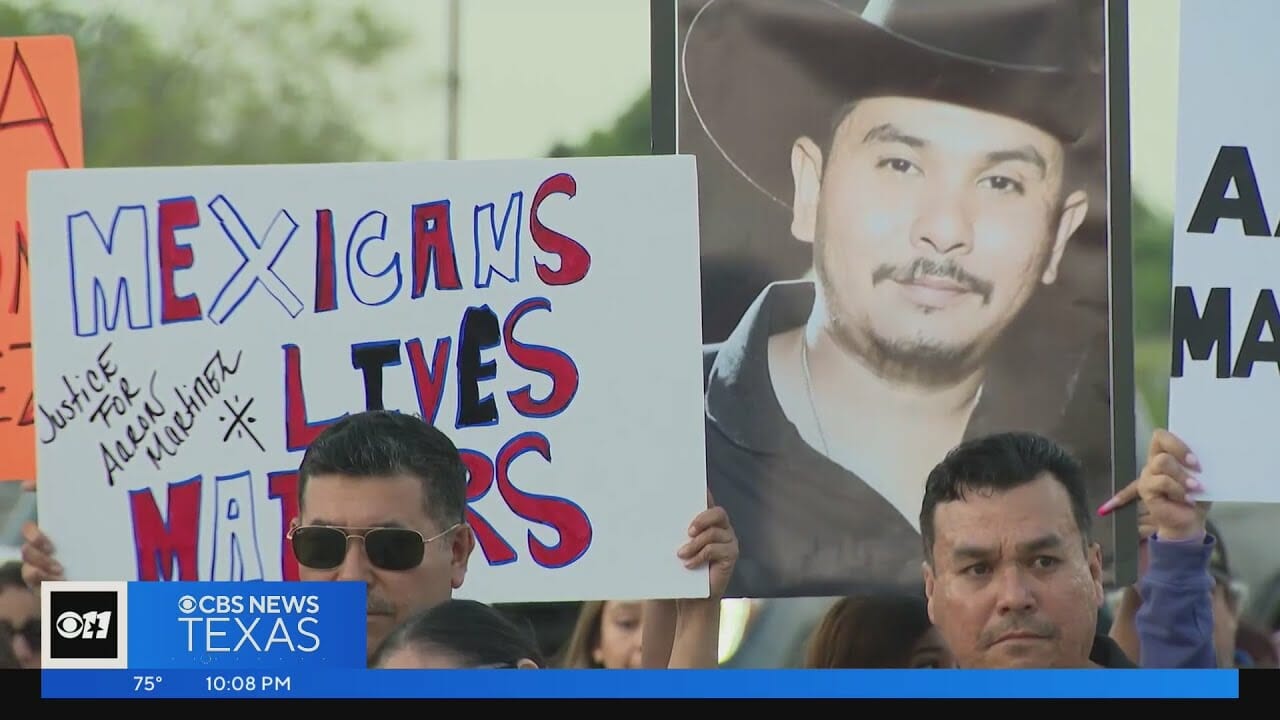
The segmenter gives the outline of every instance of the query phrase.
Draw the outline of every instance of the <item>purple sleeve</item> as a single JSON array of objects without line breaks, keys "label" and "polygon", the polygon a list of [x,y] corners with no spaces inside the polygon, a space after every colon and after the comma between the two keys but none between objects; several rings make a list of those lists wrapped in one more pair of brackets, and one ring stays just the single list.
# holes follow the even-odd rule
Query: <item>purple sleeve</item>
[{"label": "purple sleeve", "polygon": [[1216,538],[1207,534],[1201,537],[1177,541],[1164,541],[1154,536],[1149,541],[1149,567],[1137,585],[1143,603],[1136,614],[1135,623],[1140,646],[1140,667],[1156,669],[1175,668],[1216,668],[1212,592],[1215,581],[1207,569]]}]

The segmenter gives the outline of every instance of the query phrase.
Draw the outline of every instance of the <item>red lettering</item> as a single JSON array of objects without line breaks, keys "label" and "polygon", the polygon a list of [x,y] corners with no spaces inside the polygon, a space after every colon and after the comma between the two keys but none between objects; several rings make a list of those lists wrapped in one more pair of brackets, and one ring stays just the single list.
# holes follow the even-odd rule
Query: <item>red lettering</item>
[{"label": "red lettering", "polygon": [[174,276],[178,270],[189,268],[193,265],[193,251],[189,245],[176,241],[176,230],[199,227],[199,215],[195,200],[191,197],[160,200],[158,211],[158,239],[161,297],[161,319],[164,324],[196,320],[203,316],[199,300],[194,293],[178,296],[175,289]]},{"label": "red lettering", "polygon": [[[515,561],[518,557],[515,551],[483,517],[468,507],[466,513],[466,519],[475,534],[480,548],[490,565],[504,565]],[[468,478],[466,488],[466,502],[469,504],[484,497],[492,486],[494,477],[494,468],[492,463],[484,454],[470,450],[460,450],[460,455],[468,471]]]},{"label": "red lettering", "polygon": [[503,337],[506,350],[512,361],[522,368],[547,375],[552,381],[552,390],[543,400],[533,399],[530,384],[506,393],[513,408],[523,416],[533,418],[547,418],[562,412],[575,396],[579,385],[579,373],[572,359],[564,353],[549,347],[523,344],[515,339],[514,332],[517,322],[527,313],[534,310],[551,310],[550,300],[538,297],[523,301],[509,313],[504,323]]},{"label": "red lettering", "polygon": [[312,423],[308,422],[306,403],[302,384],[300,350],[296,345],[289,344],[283,346],[285,353],[285,403],[286,447],[289,452],[305,450],[326,427],[346,415],[346,413],[337,417]]},{"label": "red lettering", "polygon": [[[129,492],[129,503],[133,523],[138,577],[141,581],[171,580],[198,581],[197,554],[199,532],[201,477],[196,476],[188,480],[168,485],[167,520],[161,515],[151,490],[146,488]],[[173,578],[173,564],[177,562],[177,577]]]},{"label": "red lettering", "polygon": [[417,338],[407,341],[406,345],[420,413],[424,421],[430,424],[434,424],[443,396],[452,340],[449,336],[438,338],[435,347],[431,367],[427,367],[421,340]]},{"label": "red lettering", "polygon": [[287,536],[291,523],[299,514],[298,489],[298,471],[280,471],[268,474],[268,490],[270,498],[279,500],[281,515],[281,558],[282,578],[287,581],[297,581],[299,577],[297,560]]},{"label": "red lettering", "polygon": [[[16,233],[16,249],[14,261],[14,277],[13,290],[8,309],[9,314],[18,314],[21,308],[22,300],[27,294],[22,292],[23,286],[23,271],[25,267],[29,270],[29,263],[28,248],[25,235],[21,221],[17,221],[15,225]],[[4,257],[0,255],[0,261]],[[1,266],[0,271],[4,271]]]},{"label": "red lettering", "polygon": [[518,517],[550,527],[558,532],[559,540],[555,546],[546,546],[530,532],[527,539],[531,555],[535,562],[544,568],[558,568],[571,564],[583,555],[590,546],[593,533],[589,519],[581,508],[569,500],[526,493],[516,488],[510,481],[510,465],[526,452],[536,452],[549,462],[551,458],[549,440],[540,433],[526,432],[512,438],[499,452],[496,461],[496,478],[500,493],[508,506]]},{"label": "red lettering", "polygon": [[337,309],[336,278],[336,261],[334,241],[334,227],[331,209],[316,210],[316,277],[314,306],[316,314]]},{"label": "red lettering", "polygon": [[582,245],[570,238],[545,226],[539,219],[538,214],[542,202],[551,194],[564,194],[571,198],[576,195],[576,180],[565,172],[548,178],[539,186],[531,205],[530,229],[533,241],[544,251],[560,256],[560,266],[558,270],[552,270],[543,263],[535,261],[536,271],[541,281],[550,286],[568,285],[578,282],[586,276],[591,262],[590,254]]},{"label": "red lettering", "polygon": [[450,203],[446,200],[431,203],[414,205],[412,209],[413,230],[412,235],[412,298],[419,298],[424,294],[428,275],[433,264],[435,268],[435,286],[437,290],[454,290],[462,287],[455,254],[450,222]]}]

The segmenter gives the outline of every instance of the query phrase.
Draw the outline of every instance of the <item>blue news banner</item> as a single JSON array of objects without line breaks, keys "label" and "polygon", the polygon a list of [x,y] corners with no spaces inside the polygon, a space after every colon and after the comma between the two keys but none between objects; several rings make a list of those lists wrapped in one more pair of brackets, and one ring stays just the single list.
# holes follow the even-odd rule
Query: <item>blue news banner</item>
[{"label": "blue news banner", "polygon": [[42,698],[242,698],[623,698],[640,697],[737,698],[1236,698],[1240,688],[1235,670],[1191,671],[964,671],[882,670],[858,671],[741,670],[645,671],[543,670],[536,672],[497,672],[493,670],[366,670],[365,586],[361,583],[243,582],[58,582],[44,584]]}]

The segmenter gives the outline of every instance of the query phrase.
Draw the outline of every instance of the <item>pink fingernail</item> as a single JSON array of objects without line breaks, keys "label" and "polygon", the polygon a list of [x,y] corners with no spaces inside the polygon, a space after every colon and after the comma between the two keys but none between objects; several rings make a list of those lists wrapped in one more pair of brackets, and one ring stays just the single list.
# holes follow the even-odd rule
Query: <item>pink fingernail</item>
[{"label": "pink fingernail", "polygon": [[1193,453],[1188,453],[1185,458],[1185,460],[1188,466],[1197,470],[1201,469],[1199,463],[1197,456]]}]

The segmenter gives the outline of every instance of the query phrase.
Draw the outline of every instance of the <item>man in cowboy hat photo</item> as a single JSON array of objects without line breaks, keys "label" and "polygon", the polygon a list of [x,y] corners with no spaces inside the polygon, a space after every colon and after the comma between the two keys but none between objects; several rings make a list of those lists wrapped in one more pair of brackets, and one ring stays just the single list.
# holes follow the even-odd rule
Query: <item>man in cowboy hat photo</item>
[{"label": "man in cowboy hat photo", "polygon": [[812,278],[769,283],[724,341],[705,350],[709,484],[717,503],[726,508],[741,538],[741,554],[728,595],[756,597],[839,595],[867,585],[919,583],[921,564],[918,515],[929,470],[953,447],[970,437],[1002,430],[1030,430],[1052,436],[1086,461],[1092,501],[1111,496],[1106,271],[1091,279],[1093,306],[1060,302],[1028,324],[1027,308],[1063,276],[1068,247],[1086,231],[1105,237],[1105,96],[1102,0],[911,0],[856,2],[829,0],[689,0],[680,50],[681,78],[694,119],[719,154],[763,199],[787,210],[790,235],[812,249]]}]

